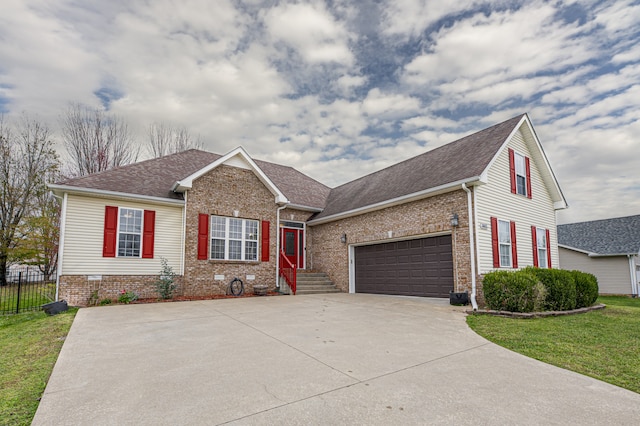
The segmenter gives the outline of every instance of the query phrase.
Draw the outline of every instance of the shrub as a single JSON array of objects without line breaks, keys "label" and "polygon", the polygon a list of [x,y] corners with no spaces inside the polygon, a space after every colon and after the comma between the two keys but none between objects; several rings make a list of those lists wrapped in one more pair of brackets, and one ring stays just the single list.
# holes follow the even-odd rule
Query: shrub
[{"label": "shrub", "polygon": [[154,284],[157,292],[160,298],[165,300],[173,297],[173,293],[177,286],[175,279],[176,275],[173,271],[172,267],[168,265],[168,262],[166,258],[161,258],[162,265],[160,274],[158,278]]},{"label": "shrub", "polygon": [[118,302],[121,303],[127,304],[134,301],[138,299],[139,296],[135,292],[122,290],[120,295],[118,298]]},{"label": "shrub", "polygon": [[569,310],[575,309],[576,305],[576,285],[572,272],[558,269],[545,269],[532,267],[528,267],[523,270],[536,276],[539,281],[543,284],[546,289],[547,293],[543,309],[556,311]]},{"label": "shrub", "polygon": [[101,300],[99,304],[102,306],[111,304],[112,302],[112,300],[108,298],[105,298]]},{"label": "shrub", "polygon": [[536,278],[536,276],[525,270],[512,272],[504,271],[494,271],[484,275],[483,286],[485,301],[489,309],[516,312],[529,312],[541,310],[545,300],[546,292],[545,288]]},{"label": "shrub", "polygon": [[573,276],[576,286],[576,308],[588,307],[593,305],[598,297],[599,291],[597,279],[593,274],[583,272],[578,270],[570,271]]}]

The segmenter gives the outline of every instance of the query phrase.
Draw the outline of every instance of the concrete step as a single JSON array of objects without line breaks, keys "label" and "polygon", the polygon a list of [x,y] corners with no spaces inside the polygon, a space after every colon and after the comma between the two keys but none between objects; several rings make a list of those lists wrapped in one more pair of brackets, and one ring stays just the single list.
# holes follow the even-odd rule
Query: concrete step
[{"label": "concrete step", "polygon": [[341,292],[335,286],[325,273],[317,272],[298,272],[297,277],[297,290],[296,294],[313,294],[332,293]]}]

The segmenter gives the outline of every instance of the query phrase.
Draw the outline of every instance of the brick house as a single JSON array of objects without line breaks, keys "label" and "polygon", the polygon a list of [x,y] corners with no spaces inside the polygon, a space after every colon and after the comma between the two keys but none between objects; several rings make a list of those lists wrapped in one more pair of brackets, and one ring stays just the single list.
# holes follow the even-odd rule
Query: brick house
[{"label": "brick house", "polygon": [[58,295],[73,304],[85,305],[91,296],[116,298],[122,289],[137,291],[143,297],[155,297],[151,283],[157,278],[163,257],[178,274],[181,295],[224,294],[231,279],[240,278],[249,292],[256,283],[296,292],[295,270],[302,277],[307,271],[322,271],[340,291],[437,297],[448,297],[450,291],[471,293],[473,303],[482,298],[481,277],[493,269],[515,269],[529,265],[551,267],[558,264],[555,210],[566,208],[567,203],[526,113],[456,141],[335,188],[329,188],[292,168],[254,159],[240,147],[223,156],[195,149],[49,185],[62,202]]}]

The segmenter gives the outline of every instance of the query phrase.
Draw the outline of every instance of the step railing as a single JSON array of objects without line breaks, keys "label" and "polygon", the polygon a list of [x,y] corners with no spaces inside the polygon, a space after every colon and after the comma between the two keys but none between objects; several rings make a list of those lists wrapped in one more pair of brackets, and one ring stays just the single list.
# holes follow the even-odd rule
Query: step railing
[{"label": "step railing", "polygon": [[279,274],[284,278],[291,290],[294,295],[296,294],[296,267],[285,255],[283,249],[280,253],[279,270]]}]

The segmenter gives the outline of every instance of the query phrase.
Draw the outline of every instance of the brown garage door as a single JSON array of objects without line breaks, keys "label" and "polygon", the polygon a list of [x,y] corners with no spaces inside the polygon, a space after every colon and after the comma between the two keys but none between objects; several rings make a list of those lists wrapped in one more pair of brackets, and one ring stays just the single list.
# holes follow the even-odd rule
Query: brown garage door
[{"label": "brown garage door", "polygon": [[453,269],[451,235],[393,242],[359,247],[355,247],[355,292],[360,293],[368,293],[436,297],[449,297],[449,293],[453,288]]}]

